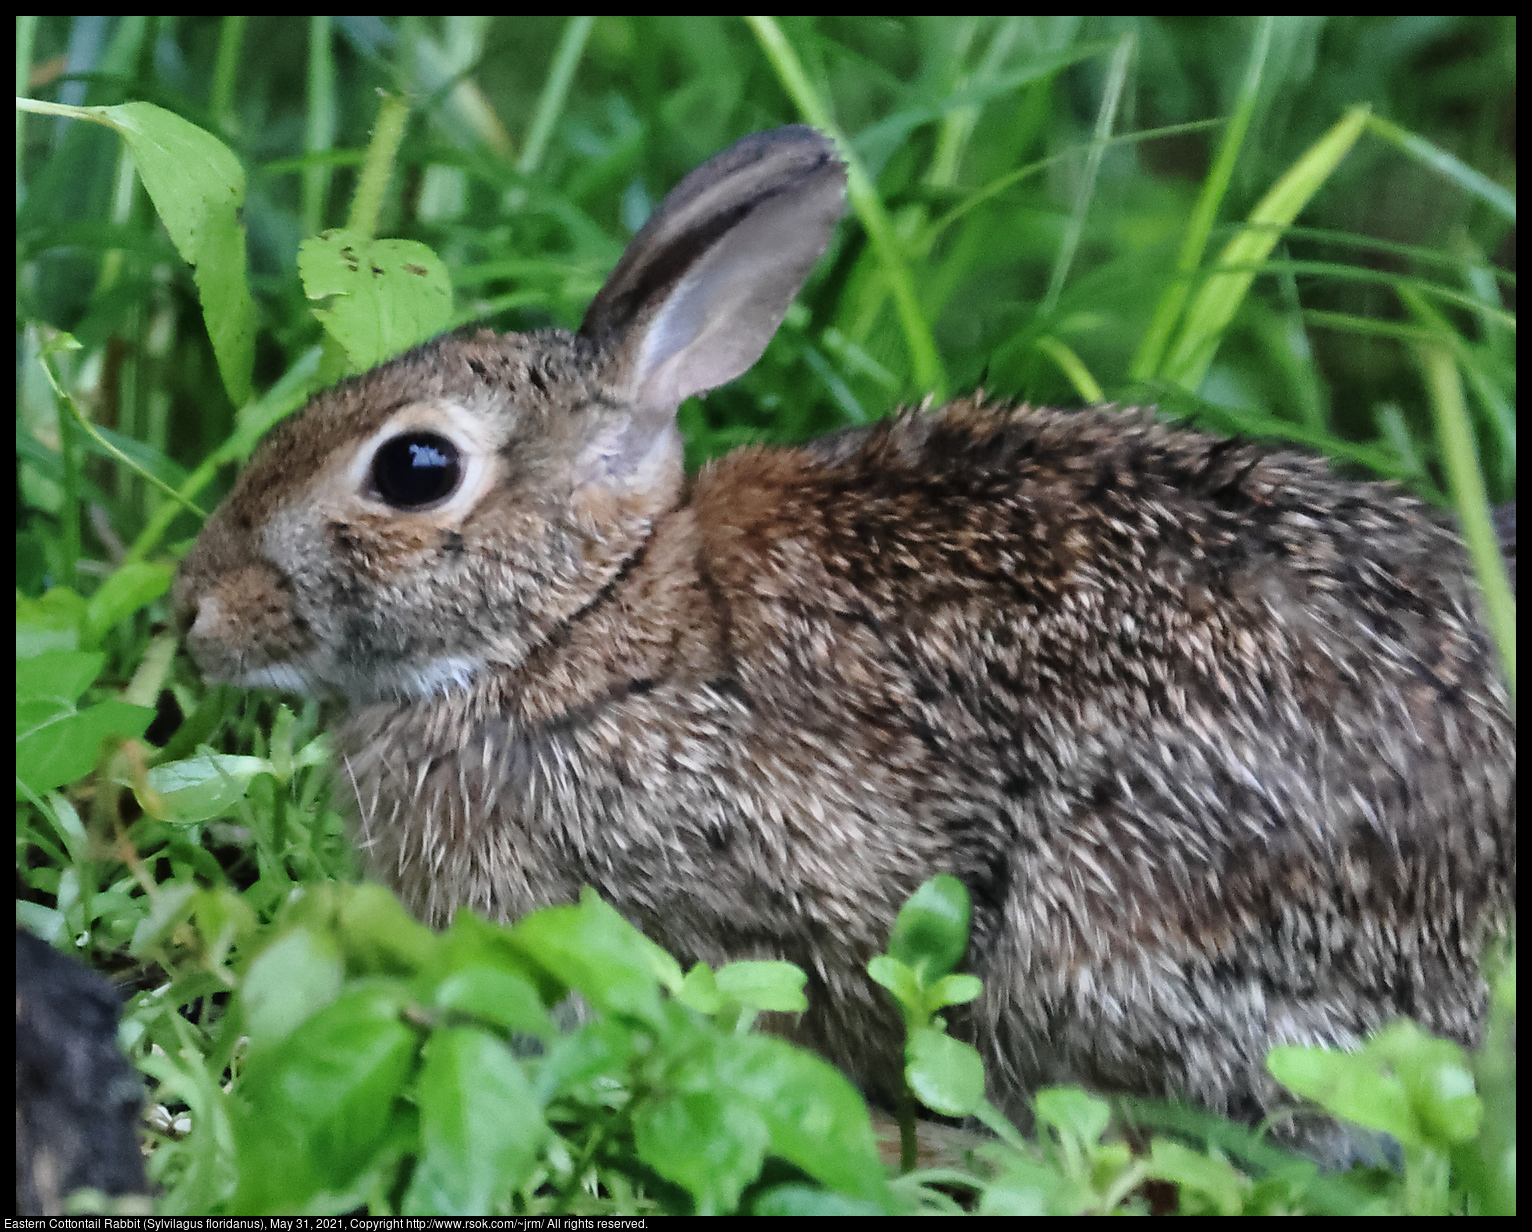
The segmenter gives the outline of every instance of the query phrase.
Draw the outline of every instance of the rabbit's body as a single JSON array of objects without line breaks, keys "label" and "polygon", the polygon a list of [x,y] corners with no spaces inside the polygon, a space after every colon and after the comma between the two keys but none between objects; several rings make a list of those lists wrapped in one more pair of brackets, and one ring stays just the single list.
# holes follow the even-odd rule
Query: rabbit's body
[{"label": "rabbit's body", "polygon": [[[984,1051],[994,1097],[1015,1114],[1038,1084],[1065,1079],[1192,1099],[1249,1118],[1271,1103],[1264,1051],[1283,1041],[1346,1045],[1400,1013],[1463,1041],[1474,1038],[1484,999],[1478,952],[1513,909],[1515,729],[1459,542],[1421,503],[1388,486],[1337,480],[1319,460],[1159,426],[1145,413],[1010,409],[965,402],[791,449],[737,452],[684,484],[670,412],[679,398],[754,360],[785,309],[782,276],[756,301],[730,301],[753,340],[697,375],[727,345],[694,341],[755,255],[782,241],[773,209],[796,192],[826,236],[833,178],[801,129],[738,146],[684,182],[629,251],[579,334],[444,338],[330,392],[275,432],[185,564],[176,591],[198,659],[213,677],[343,694],[352,706],[337,738],[339,777],[374,868],[422,918],[441,925],[464,903],[506,920],[592,887],[684,962],[783,956],[808,970],[810,1008],[796,1032],[873,1088],[897,1074],[898,1015],[864,974],[906,896],[935,872],[959,875],[975,900],[969,968],[985,980],[984,998],[953,1018]],[[442,498],[401,505],[386,450],[421,458],[461,460]],[[799,186],[762,197],[772,158],[792,156]],[[745,208],[706,198],[750,174]],[[800,242],[798,281],[824,243]],[[771,243],[748,237],[752,208]]]}]

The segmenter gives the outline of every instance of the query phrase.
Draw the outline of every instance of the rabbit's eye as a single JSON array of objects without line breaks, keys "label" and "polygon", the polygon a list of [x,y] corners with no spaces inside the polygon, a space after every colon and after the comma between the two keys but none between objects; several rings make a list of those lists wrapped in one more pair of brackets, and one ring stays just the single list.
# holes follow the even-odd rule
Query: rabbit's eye
[{"label": "rabbit's eye", "polygon": [[414,432],[394,437],[380,446],[373,457],[371,475],[373,487],[384,502],[399,510],[417,510],[434,504],[450,496],[460,484],[463,468],[459,450],[450,440],[433,432]]}]

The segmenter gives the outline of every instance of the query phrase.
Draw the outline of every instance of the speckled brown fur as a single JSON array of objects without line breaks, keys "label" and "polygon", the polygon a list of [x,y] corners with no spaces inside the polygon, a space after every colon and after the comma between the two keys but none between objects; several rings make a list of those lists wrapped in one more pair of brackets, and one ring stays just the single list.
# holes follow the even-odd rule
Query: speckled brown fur
[{"label": "speckled brown fur", "polygon": [[[793,449],[739,451],[683,483],[668,417],[650,411],[632,365],[652,362],[656,336],[690,362],[668,308],[694,267],[671,251],[646,267],[643,232],[624,279],[597,307],[628,314],[585,333],[443,339],[322,396],[266,443],[186,561],[175,590],[196,657],[214,677],[340,693],[352,702],[336,743],[341,788],[372,866],[422,919],[441,925],[464,903],[504,920],[592,887],[683,961],[786,957],[810,972],[810,1011],[792,1031],[876,1090],[898,1067],[898,1016],[863,972],[909,892],[939,871],[962,877],[976,904],[968,967],[985,980],[984,997],[953,1020],[984,1051],[994,1097],[1015,1115],[1038,1084],[1074,1079],[1110,1089],[1185,1096],[1248,1119],[1273,1103],[1263,1053],[1283,1041],[1347,1046],[1400,1013],[1464,1042],[1476,1038],[1484,1006],[1479,950],[1513,914],[1515,728],[1459,539],[1435,513],[1393,487],[1338,479],[1316,458],[1161,426],[1146,411],[1017,409],[970,399]],[[483,442],[486,493],[460,510],[397,513],[350,491],[340,479],[363,438],[417,412]]]}]

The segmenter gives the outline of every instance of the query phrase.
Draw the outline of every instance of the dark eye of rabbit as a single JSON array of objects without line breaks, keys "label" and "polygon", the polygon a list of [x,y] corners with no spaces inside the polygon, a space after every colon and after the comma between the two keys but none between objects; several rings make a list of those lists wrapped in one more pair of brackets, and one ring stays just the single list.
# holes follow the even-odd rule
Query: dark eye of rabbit
[{"label": "dark eye of rabbit", "polygon": [[381,445],[372,459],[371,476],[374,488],[385,503],[399,510],[417,510],[436,503],[452,494],[463,476],[459,449],[445,437],[430,432],[414,432],[395,437]]}]

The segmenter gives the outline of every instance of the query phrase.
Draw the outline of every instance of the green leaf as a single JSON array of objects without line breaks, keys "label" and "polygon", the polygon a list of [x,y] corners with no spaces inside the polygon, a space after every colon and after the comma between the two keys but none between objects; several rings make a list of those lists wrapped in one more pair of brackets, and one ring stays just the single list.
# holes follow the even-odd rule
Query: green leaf
[{"label": "green leaf", "polygon": [[606,1087],[622,1081],[628,1068],[647,1041],[625,1024],[607,1020],[595,1020],[556,1040],[536,1072],[535,1086],[540,1103],[545,1104],[557,1097],[571,1097],[588,1103],[599,1102],[594,1086]]},{"label": "green leaf", "polygon": [[232,1119],[240,1174],[231,1214],[339,1213],[357,1204],[356,1184],[377,1164],[394,1128],[395,1106],[409,1077],[419,1045],[417,1034],[401,1020],[402,995],[394,988],[364,988],[344,995],[300,1025],[281,1046],[250,1056],[238,1093],[244,1105]]},{"label": "green leaf", "polygon": [[449,928],[442,938],[445,948],[440,969],[444,975],[457,970],[483,966],[515,974],[535,988],[544,1006],[551,1006],[566,996],[568,989],[541,965],[531,959],[515,941],[509,927],[488,922],[472,910],[464,908],[457,911]]},{"label": "green leaf", "polygon": [[[192,902],[192,917],[201,936],[207,965],[214,970],[222,968],[236,941],[253,933],[257,925],[255,912],[242,895],[225,884],[200,890]],[[103,910],[98,897],[97,911]]]},{"label": "green leaf", "polygon": [[639,1018],[657,1024],[662,1018],[656,976],[647,939],[587,887],[578,906],[546,908],[523,919],[512,928],[512,939],[532,958],[589,1001],[600,1013]]},{"label": "green leaf", "polygon": [[891,1213],[883,1206],[830,1191],[792,1184],[778,1186],[762,1194],[752,1205],[750,1213],[757,1216],[882,1216]]},{"label": "green leaf", "polygon": [[438,985],[432,1001],[439,1007],[459,1011],[547,1041],[555,1038],[557,1031],[535,988],[518,974],[492,966],[472,965],[456,970]]},{"label": "green leaf", "polygon": [[409,915],[391,891],[375,883],[342,887],[336,915],[337,932],[349,972],[354,975],[375,973],[408,976],[435,969],[442,947],[436,934]]},{"label": "green leaf", "polygon": [[345,977],[339,944],[330,931],[301,925],[280,936],[253,961],[240,989],[246,1029],[254,1052],[286,1039],[302,1023],[337,999]]},{"label": "green leaf", "polygon": [[802,1012],[807,1009],[807,1000],[802,991],[807,978],[804,972],[794,964],[783,961],[737,961],[724,966],[716,974],[716,987],[720,993],[744,1005],[758,1010],[780,1012]]},{"label": "green leaf", "polygon": [[915,972],[903,962],[887,955],[877,955],[868,961],[868,972],[872,979],[890,991],[906,1015],[906,1020],[920,1023],[923,1003],[923,993]]},{"label": "green leaf", "polygon": [[49,651],[77,649],[86,611],[86,602],[80,595],[67,588],[58,587],[50,590],[37,600],[24,596],[18,591],[16,599],[16,656],[19,661]]},{"label": "green leaf", "polygon": [[911,1090],[923,1104],[942,1115],[965,1116],[973,1112],[984,1095],[984,1069],[982,1059],[973,1047],[933,1028],[925,1027],[911,1032],[906,1043],[906,1078]]},{"label": "green leaf", "polygon": [[716,975],[708,964],[698,962],[686,975],[676,997],[681,1003],[701,1013],[712,1015],[718,1013],[725,1003],[718,989]]},{"label": "green leaf", "polygon": [[1180,334],[1162,369],[1162,375],[1192,392],[1199,387],[1210,366],[1224,332],[1241,306],[1257,273],[1287,228],[1332,174],[1368,124],[1368,107],[1354,105],[1284,173],[1252,210],[1246,224],[1225,247],[1205,283],[1188,308]]},{"label": "green leaf", "polygon": [[420,1115],[421,1154],[401,1208],[404,1215],[487,1215],[526,1182],[537,1162],[537,1154],[548,1132],[539,1106],[521,1068],[504,1042],[480,1030],[454,1028],[435,1031],[427,1044],[416,1089]]},{"label": "green leaf", "polygon": [[177,115],[146,102],[131,102],[120,106],[84,109],[117,130],[128,144],[142,182],[180,255],[192,266],[210,338],[229,399],[239,406],[250,398],[254,355],[255,311],[246,280],[245,228],[240,215],[244,202],[245,176],[237,158],[220,140]]},{"label": "green leaf", "polygon": [[698,1216],[733,1213],[745,1186],[758,1177],[770,1136],[765,1122],[748,1101],[734,1098],[722,1087],[712,1090],[673,1094],[643,1102],[633,1112],[634,1140],[639,1157],[661,1175],[686,1188],[693,1196]]},{"label": "green leaf", "polygon": [[352,371],[367,370],[444,331],[451,318],[451,283],[446,267],[430,248],[417,242],[393,239],[371,240],[358,232],[335,228],[301,243],[298,268],[309,300],[330,300],[328,307],[314,309],[314,314],[345,351]]},{"label": "green leaf", "polygon": [[1311,1099],[1333,1115],[1390,1134],[1407,1146],[1422,1144],[1422,1136],[1405,1084],[1398,1076],[1379,1064],[1377,1058],[1364,1051],[1355,1053],[1300,1046],[1280,1046],[1269,1050],[1266,1068],[1280,1082],[1298,1094]]},{"label": "green leaf", "polygon": [[[97,677],[105,663],[105,655],[94,652],[68,651],[50,651],[16,661],[16,694],[18,705],[44,699],[62,704],[72,713],[74,704]],[[18,714],[18,736],[32,728],[23,725]]]},{"label": "green leaf", "polygon": [[923,982],[930,982],[950,972],[960,960],[967,945],[970,914],[969,895],[958,878],[943,874],[926,881],[900,910],[890,937],[888,953],[911,968]]},{"label": "green leaf", "polygon": [[162,595],[169,589],[174,573],[174,566],[169,564],[142,562],[128,562],[112,573],[88,601],[82,639],[87,646],[97,646],[105,634],[126,618]]},{"label": "green leaf", "polygon": [[1433,1037],[1406,1019],[1388,1026],[1368,1042],[1363,1050],[1402,1078],[1425,1141],[1443,1151],[1477,1136],[1483,1109],[1466,1051],[1454,1041]]},{"label": "green leaf", "polygon": [[145,813],[163,820],[182,823],[202,821],[226,815],[246,796],[250,783],[257,774],[274,772],[268,760],[251,756],[203,753],[193,758],[165,763],[149,769],[146,782],[154,796],[134,790]]},{"label": "green leaf", "polygon": [[982,994],[983,982],[977,977],[966,974],[951,974],[938,981],[926,990],[925,1003],[928,1010],[933,1013],[946,1006],[968,1003]]},{"label": "green leaf", "polygon": [[1245,1195],[1252,1185],[1227,1160],[1199,1153],[1172,1141],[1157,1138],[1152,1142],[1148,1169],[1149,1175],[1176,1184],[1180,1191],[1180,1215],[1209,1214],[1231,1216],[1240,1214],[1244,1207]]},{"label": "green leaf", "polygon": [[712,1070],[717,1086],[751,1098],[771,1134],[770,1150],[829,1188],[887,1206],[891,1199],[865,1104],[860,1094],[839,1071],[819,1057],[774,1038],[761,1035],[721,1036]]},{"label": "green leaf", "polygon": [[1104,1102],[1074,1087],[1051,1087],[1039,1091],[1034,1102],[1038,1122],[1054,1127],[1064,1139],[1086,1149],[1094,1147],[1105,1132],[1110,1120],[1110,1107]]},{"label": "green leaf", "polygon": [[160,885],[149,914],[136,928],[130,947],[130,953],[137,957],[143,957],[162,942],[176,927],[190,916],[193,900],[199,889],[195,882],[187,880]]},{"label": "green leaf", "polygon": [[44,719],[33,711],[31,717],[40,719],[17,742],[18,799],[22,795],[21,784],[38,794],[77,780],[89,773],[99,761],[103,742],[111,738],[139,738],[156,715],[153,709],[110,700],[76,713],[55,712],[52,717]]},{"label": "green leaf", "polygon": [[1076,1216],[1088,1208],[1094,1199],[1094,1194],[1080,1184],[1044,1163],[1022,1154],[1010,1151],[1006,1157],[1007,1166],[1003,1172],[986,1186],[981,1196],[978,1211],[982,1215],[1040,1216],[1045,1215]]}]

